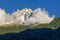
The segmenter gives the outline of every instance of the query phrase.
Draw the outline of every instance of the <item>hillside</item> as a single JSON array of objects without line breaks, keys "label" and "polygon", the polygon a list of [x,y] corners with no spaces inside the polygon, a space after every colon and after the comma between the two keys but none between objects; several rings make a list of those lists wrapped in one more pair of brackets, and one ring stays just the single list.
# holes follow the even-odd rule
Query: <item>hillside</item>
[{"label": "hillside", "polygon": [[35,28],[48,28],[55,29],[59,27],[60,27],[60,18],[56,18],[49,24],[42,24],[32,27]]},{"label": "hillside", "polygon": [[41,24],[34,26],[29,26],[23,25],[17,24],[19,25],[13,24],[11,24],[0,26],[0,34],[11,33],[17,33],[23,31],[27,29],[33,29],[44,28],[48,28],[55,29],[59,27],[60,27],[60,18],[56,18],[49,24]]}]

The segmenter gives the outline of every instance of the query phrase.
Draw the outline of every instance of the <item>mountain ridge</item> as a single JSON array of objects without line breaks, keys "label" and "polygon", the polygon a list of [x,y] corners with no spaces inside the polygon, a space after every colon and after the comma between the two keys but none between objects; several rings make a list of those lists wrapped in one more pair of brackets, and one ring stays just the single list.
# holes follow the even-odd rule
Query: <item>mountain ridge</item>
[{"label": "mountain ridge", "polygon": [[24,22],[24,25],[29,25],[30,27],[31,24],[35,25],[36,23],[41,24],[45,23],[49,23],[53,20],[54,20],[55,17],[54,16],[50,17],[48,14],[48,12],[44,9],[39,8],[34,10],[26,8],[25,9],[19,10],[18,10],[15,12],[14,12],[10,15],[5,12],[5,11],[6,10],[0,9],[0,25],[3,24],[23,24]]},{"label": "mountain ridge", "polygon": [[41,28],[39,29],[44,28],[56,29],[60,27],[60,18],[56,18],[49,24],[39,24],[35,26],[29,26],[23,25],[17,24],[19,25],[13,24],[12,24],[0,26],[0,34],[12,33],[16,33],[21,32],[28,29],[37,29]]}]

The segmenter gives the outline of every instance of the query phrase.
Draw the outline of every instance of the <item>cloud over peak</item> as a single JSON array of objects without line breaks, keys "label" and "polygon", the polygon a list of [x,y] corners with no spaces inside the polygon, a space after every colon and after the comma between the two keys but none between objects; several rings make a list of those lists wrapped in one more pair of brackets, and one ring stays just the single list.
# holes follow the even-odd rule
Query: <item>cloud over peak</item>
[{"label": "cloud over peak", "polygon": [[48,14],[48,12],[44,9],[39,8],[34,10],[26,8],[21,10],[18,9],[18,10],[14,12],[10,15],[5,12],[6,11],[0,8],[0,24],[13,24],[11,23],[16,24],[23,24],[24,22],[24,25],[29,25],[27,26],[32,25],[39,24],[50,23],[53,19],[54,21],[54,16],[50,17]]}]

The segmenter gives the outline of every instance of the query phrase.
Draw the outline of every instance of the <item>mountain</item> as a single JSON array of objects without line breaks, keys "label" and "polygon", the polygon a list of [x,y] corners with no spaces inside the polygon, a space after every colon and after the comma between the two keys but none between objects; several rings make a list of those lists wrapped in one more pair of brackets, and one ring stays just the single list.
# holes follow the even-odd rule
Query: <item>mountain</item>
[{"label": "mountain", "polygon": [[60,18],[55,18],[51,23],[47,24],[40,24],[32,26],[28,26],[20,24],[15,25],[17,24],[8,24],[1,26],[0,27],[0,34],[11,33],[16,33],[21,32],[28,29],[34,29],[45,28],[56,29],[60,27]]},{"label": "mountain", "polygon": [[51,23],[47,24],[39,24],[33,27],[34,28],[47,28],[56,29],[60,27],[60,18],[55,18]]},{"label": "mountain", "polygon": [[27,29],[33,29],[44,28],[48,28],[55,29],[59,27],[60,27],[60,18],[55,18],[54,16],[50,17],[48,14],[48,12],[44,9],[39,8],[34,10],[25,8],[26,9],[18,10],[16,11],[11,14],[8,14],[4,11],[6,10],[0,9],[0,34],[11,33],[15,32],[13,33],[15,33],[23,31]]},{"label": "mountain", "polygon": [[26,8],[21,10],[17,10],[17,11],[12,13],[11,15],[6,13],[5,10],[1,9],[0,10],[0,25],[13,24],[23,24],[29,26],[39,24],[43,24],[47,23],[48,24],[53,20],[54,20],[55,17],[53,16],[51,17],[49,16],[47,11],[44,10],[46,9],[43,9],[39,8],[34,10]]}]

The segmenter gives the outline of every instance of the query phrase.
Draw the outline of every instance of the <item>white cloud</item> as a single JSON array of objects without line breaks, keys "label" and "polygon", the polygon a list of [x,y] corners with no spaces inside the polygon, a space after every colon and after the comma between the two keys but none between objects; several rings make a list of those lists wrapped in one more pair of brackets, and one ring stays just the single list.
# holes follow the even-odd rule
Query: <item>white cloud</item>
[{"label": "white cloud", "polygon": [[49,16],[47,11],[44,9],[39,8],[34,10],[25,8],[26,9],[18,10],[15,12],[14,12],[10,15],[5,12],[5,10],[1,9],[0,10],[0,24],[12,24],[10,23],[20,24],[24,23],[24,25],[30,25],[39,24],[50,23],[53,19],[54,21],[54,16],[52,17]]},{"label": "white cloud", "polygon": [[12,22],[14,18],[13,16],[6,13],[5,10],[1,9],[0,10],[0,25],[7,24],[13,23]]},{"label": "white cloud", "polygon": [[27,20],[25,21],[25,25],[38,24],[50,23],[53,19],[54,21],[54,16],[52,17],[49,16],[47,10],[46,12],[44,8],[43,10],[40,8],[36,9],[35,9],[32,14],[33,14],[32,17],[31,17]]}]

